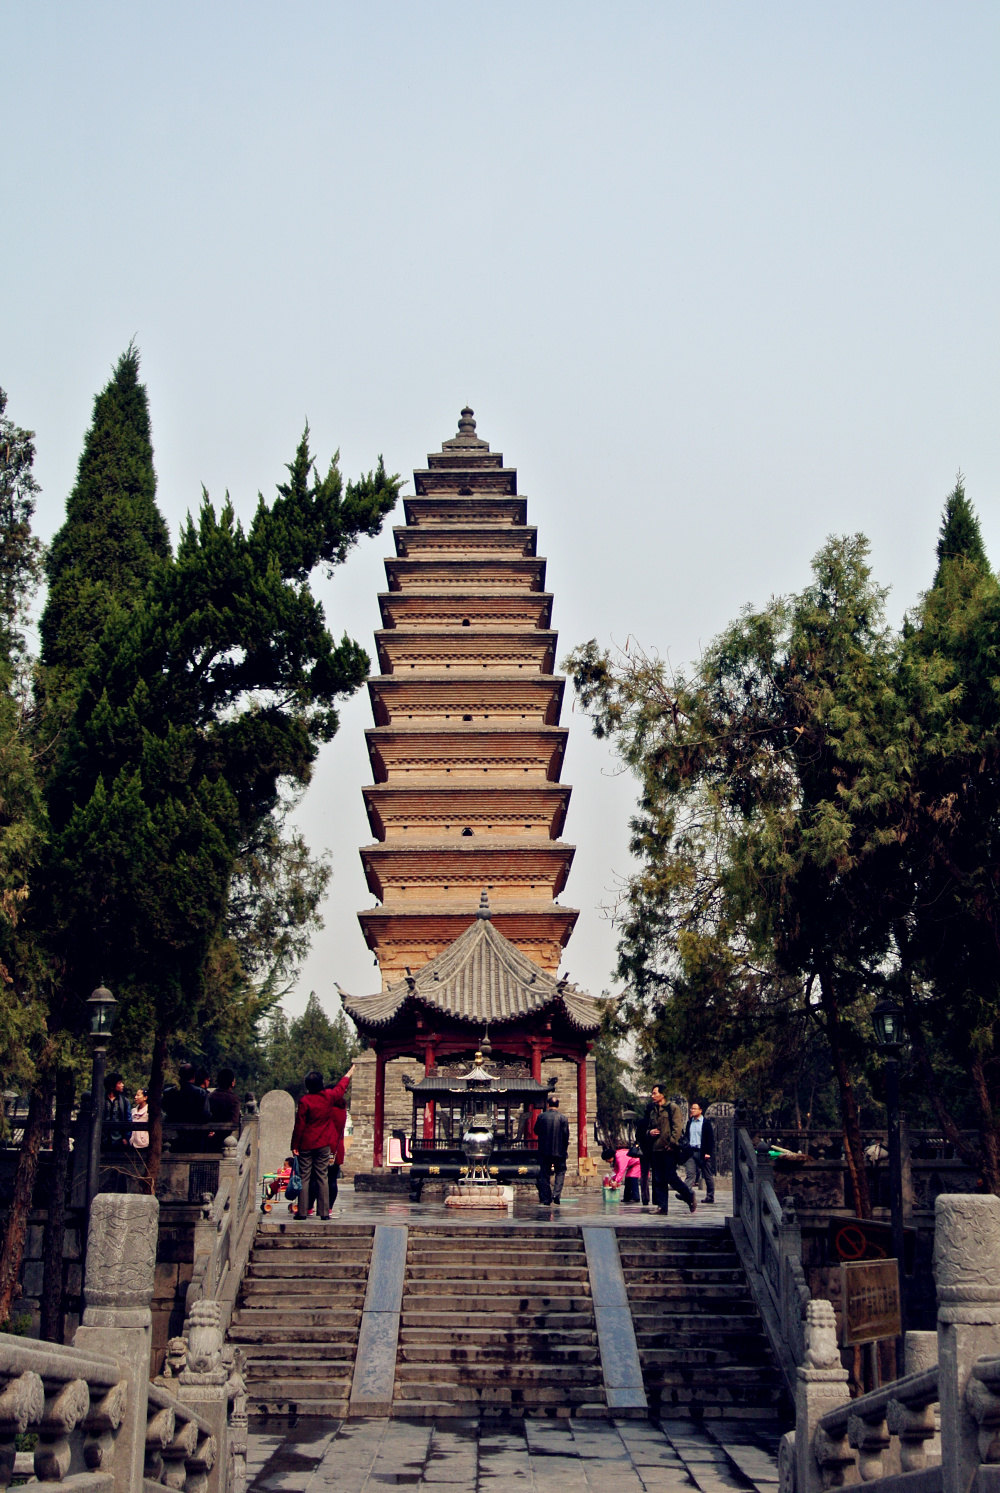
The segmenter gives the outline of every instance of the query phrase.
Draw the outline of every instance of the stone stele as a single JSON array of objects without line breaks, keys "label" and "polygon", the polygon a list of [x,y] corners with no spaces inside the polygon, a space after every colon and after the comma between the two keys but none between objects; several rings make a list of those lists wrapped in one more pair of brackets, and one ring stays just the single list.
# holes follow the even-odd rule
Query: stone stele
[{"label": "stone stele", "polygon": [[260,1101],[259,1166],[261,1176],[279,1170],[290,1151],[295,1114],[295,1102],[287,1090],[273,1090],[265,1094]]}]

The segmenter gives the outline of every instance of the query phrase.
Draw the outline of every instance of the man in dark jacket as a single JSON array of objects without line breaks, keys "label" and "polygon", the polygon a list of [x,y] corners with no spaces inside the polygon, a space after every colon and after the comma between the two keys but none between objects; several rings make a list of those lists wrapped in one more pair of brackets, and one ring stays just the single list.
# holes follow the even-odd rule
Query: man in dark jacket
[{"label": "man in dark jacket", "polygon": [[569,1126],[567,1118],[559,1112],[559,1099],[551,1093],[548,1097],[546,1110],[537,1118],[535,1126],[539,1172],[537,1183],[539,1200],[542,1205],[560,1205],[569,1145]]},{"label": "man in dark jacket", "polygon": [[715,1149],[714,1127],[712,1121],[704,1115],[699,1100],[692,1099],[689,1103],[689,1117],[684,1129],[683,1142],[691,1148],[691,1154],[686,1163],[686,1179],[692,1190],[700,1170],[706,1189],[705,1204],[714,1204],[715,1182],[715,1171],[714,1167]]},{"label": "man in dark jacket", "polygon": [[698,1206],[692,1189],[678,1177],[677,1169],[684,1126],[682,1112],[676,1103],[667,1100],[660,1085],[656,1085],[651,1092],[657,1108],[651,1133],[653,1141],[652,1173],[653,1187],[653,1201],[661,1214],[668,1212],[669,1191],[670,1187],[686,1202],[692,1214]]},{"label": "man in dark jacket", "polygon": [[636,1141],[640,1154],[640,1190],[642,1205],[650,1204],[650,1178],[652,1169],[653,1139],[652,1130],[658,1130],[658,1106],[652,1095],[645,1107],[636,1132]]},{"label": "man in dark jacket", "polygon": [[[181,1064],[178,1070],[178,1088],[163,1095],[164,1117],[169,1125],[179,1127],[183,1125],[205,1125],[212,1119],[207,1092],[196,1082],[196,1071],[191,1064]],[[203,1130],[186,1130],[178,1129],[172,1147],[178,1151],[199,1152],[207,1150],[209,1146],[208,1132]]]}]

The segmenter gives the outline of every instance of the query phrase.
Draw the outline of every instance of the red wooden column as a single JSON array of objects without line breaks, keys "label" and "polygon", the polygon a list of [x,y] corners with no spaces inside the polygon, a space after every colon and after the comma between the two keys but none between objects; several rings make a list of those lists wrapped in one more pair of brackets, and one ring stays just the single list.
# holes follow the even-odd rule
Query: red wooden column
[{"label": "red wooden column", "polygon": [[[433,1101],[429,1101],[424,1105],[423,1134],[423,1140],[432,1140],[435,1132],[435,1105]],[[436,1064],[435,1043],[429,1040],[425,1045],[424,1063],[426,1076],[434,1071]]]},{"label": "red wooden column", "polygon": [[587,1126],[586,1059],[585,1057],[578,1062],[577,1079],[577,1113],[578,1135],[578,1158],[586,1158],[588,1154],[587,1143]]},{"label": "red wooden column", "polygon": [[541,1081],[541,1047],[539,1041],[531,1041],[531,1077],[536,1081]]},{"label": "red wooden column", "polygon": [[384,1140],[384,1102],[385,1080],[385,1057],[381,1051],[377,1051],[376,1056],[374,1111],[373,1166],[377,1169],[383,1166]]}]

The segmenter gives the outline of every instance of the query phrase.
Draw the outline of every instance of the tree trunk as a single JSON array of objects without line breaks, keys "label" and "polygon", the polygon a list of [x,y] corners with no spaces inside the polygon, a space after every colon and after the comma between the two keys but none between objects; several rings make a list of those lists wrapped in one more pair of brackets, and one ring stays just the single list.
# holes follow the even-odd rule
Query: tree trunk
[{"label": "tree trunk", "polygon": [[51,1112],[53,1081],[51,1073],[43,1072],[32,1087],[24,1136],[15,1175],[13,1192],[0,1257],[0,1325],[10,1321],[12,1304],[19,1291],[19,1278],[23,1259],[27,1229],[37,1171],[39,1154]]},{"label": "tree trunk", "polygon": [[64,1244],[72,1112],[75,1094],[75,1083],[72,1069],[60,1067],[56,1076],[56,1108],[52,1147],[53,1155],[53,1174],[49,1195],[43,1245],[44,1273],[40,1320],[40,1336],[44,1340],[62,1345],[64,1333]]},{"label": "tree trunk", "polygon": [[820,972],[821,1005],[837,1084],[846,1160],[850,1177],[856,1214],[862,1218],[870,1218],[872,1213],[858,1112],[852,1082],[843,1049],[838,999],[832,974],[828,969]]},{"label": "tree trunk", "polygon": [[162,1155],[162,1101],[167,1053],[167,1035],[159,1029],[154,1036],[148,1097],[150,1139],[147,1160],[146,1189],[154,1195],[159,1174]]},{"label": "tree trunk", "polygon": [[980,1113],[980,1126],[983,1152],[982,1159],[983,1178],[990,1192],[1000,1195],[1000,1139],[981,1055],[974,1054],[971,1061],[971,1072],[973,1087]]}]

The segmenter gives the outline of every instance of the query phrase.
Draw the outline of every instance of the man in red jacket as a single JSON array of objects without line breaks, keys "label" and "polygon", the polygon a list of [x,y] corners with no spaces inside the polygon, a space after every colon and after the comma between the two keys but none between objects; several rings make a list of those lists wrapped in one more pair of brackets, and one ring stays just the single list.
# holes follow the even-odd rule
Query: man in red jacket
[{"label": "man in red jacket", "polygon": [[353,1065],[335,1086],[324,1089],[322,1075],[314,1069],[305,1075],[305,1093],[298,1102],[292,1138],[292,1152],[299,1157],[301,1188],[295,1219],[304,1220],[308,1217],[311,1186],[315,1188],[318,1218],[327,1220],[330,1215],[328,1173],[331,1151],[336,1155],[342,1130],[338,1133],[338,1110],[343,1111],[343,1099],[354,1071]]}]

